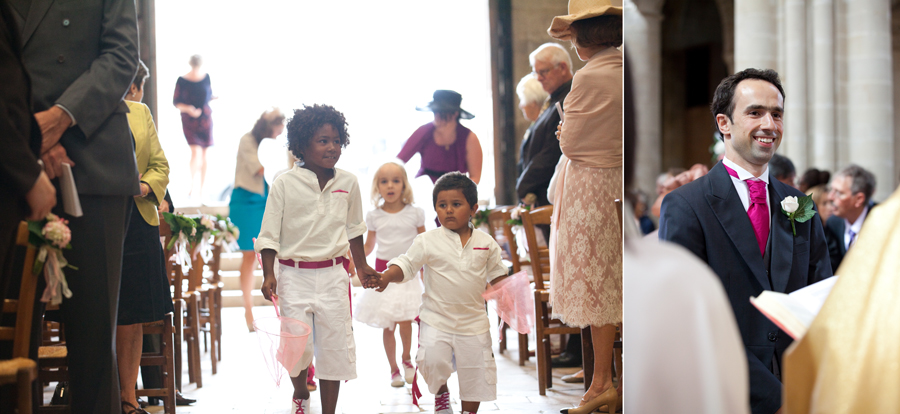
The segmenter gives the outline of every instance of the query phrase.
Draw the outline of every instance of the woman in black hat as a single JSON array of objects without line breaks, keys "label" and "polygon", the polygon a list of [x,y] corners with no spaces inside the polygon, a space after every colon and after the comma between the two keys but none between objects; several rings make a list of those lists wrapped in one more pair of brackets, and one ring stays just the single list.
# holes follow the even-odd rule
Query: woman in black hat
[{"label": "woman in black hat", "polygon": [[406,163],[416,152],[422,156],[421,166],[416,176],[428,175],[433,182],[449,171],[465,173],[477,184],[480,180],[482,165],[482,150],[477,137],[473,132],[459,123],[459,119],[471,119],[475,116],[460,107],[462,97],[458,92],[447,90],[436,90],[433,95],[433,100],[424,107],[416,107],[420,111],[430,111],[434,113],[434,121],[418,128],[405,143],[397,157]]}]

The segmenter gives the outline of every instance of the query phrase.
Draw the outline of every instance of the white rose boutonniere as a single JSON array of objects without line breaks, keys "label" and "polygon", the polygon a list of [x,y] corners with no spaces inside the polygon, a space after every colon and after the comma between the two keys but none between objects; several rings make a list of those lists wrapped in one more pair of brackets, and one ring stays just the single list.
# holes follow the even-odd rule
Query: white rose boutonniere
[{"label": "white rose boutonniere", "polygon": [[803,223],[815,216],[816,212],[813,208],[814,204],[811,196],[796,197],[792,196],[786,196],[781,202],[782,212],[790,219],[792,228],[793,235],[796,236],[795,222]]}]

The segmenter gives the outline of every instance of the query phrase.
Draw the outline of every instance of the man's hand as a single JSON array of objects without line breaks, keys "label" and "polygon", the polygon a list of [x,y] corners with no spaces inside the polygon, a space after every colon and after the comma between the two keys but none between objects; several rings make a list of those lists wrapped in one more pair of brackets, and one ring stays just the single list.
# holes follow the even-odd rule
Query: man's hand
[{"label": "man's hand", "polygon": [[72,120],[69,115],[58,106],[54,106],[47,110],[36,113],[35,117],[40,127],[42,135],[42,141],[41,154],[45,153],[57,144],[65,130],[72,124]]},{"label": "man's hand", "polygon": [[45,218],[50,212],[57,202],[56,197],[56,191],[46,173],[42,171],[31,189],[26,195],[26,199],[28,204],[31,209],[31,215],[26,218],[29,220],[39,220]]},{"label": "man's hand", "polygon": [[151,190],[148,184],[144,182],[140,182],[141,195],[135,197],[145,197],[149,194]]},{"label": "man's hand", "polygon": [[43,154],[41,158],[44,164],[45,171],[49,179],[54,179],[62,175],[62,168],[61,164],[64,162],[74,166],[75,164],[67,155],[65,148],[60,144],[56,144]]}]

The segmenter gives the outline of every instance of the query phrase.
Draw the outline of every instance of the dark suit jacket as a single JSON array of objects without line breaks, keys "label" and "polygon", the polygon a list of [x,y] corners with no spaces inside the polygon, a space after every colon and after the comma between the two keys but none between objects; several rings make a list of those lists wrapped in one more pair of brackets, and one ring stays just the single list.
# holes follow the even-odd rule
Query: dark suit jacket
[{"label": "dark suit jacket", "polygon": [[60,141],[75,164],[73,171],[79,193],[94,195],[135,195],[140,193],[133,143],[126,115],[128,111],[123,99],[135,75],[138,59],[137,30],[134,4],[130,1],[104,0],[82,0],[74,1],[32,0],[29,7],[26,2],[20,2],[14,13],[22,30],[23,57],[33,85],[33,109],[35,113],[46,110],[59,103],[72,113],[77,123],[64,133]]},{"label": "dark suit jacket", "polygon": [[821,220],[811,219],[804,223],[796,223],[796,237],[792,234],[791,223],[781,211],[779,202],[786,196],[805,196],[801,192],[785,185],[770,176],[769,193],[772,218],[766,257],[761,256],[749,217],[741,202],[728,173],[720,161],[707,175],[668,194],[662,202],[659,238],[681,244],[708,264],[719,277],[731,303],[747,354],[750,377],[750,400],[752,412],[756,414],[772,414],[781,406],[781,383],[772,371],[773,359],[780,357],[792,340],[750,304],[749,298],[767,290],[787,293],[832,276]]},{"label": "dark suit jacket", "polygon": [[[845,223],[843,218],[832,215],[827,221],[825,227],[825,232],[831,264],[833,271],[837,271],[840,264],[847,251],[844,243]],[[869,201],[869,210],[866,216],[867,219],[869,214],[871,214],[871,210],[875,207],[876,203]]]},{"label": "dark suit jacket", "polygon": [[556,101],[562,104],[571,89],[571,80],[558,87],[550,96],[547,108],[540,114],[538,119],[531,125],[520,147],[520,159],[518,165],[519,176],[516,185],[516,192],[519,200],[523,199],[528,193],[534,193],[537,197],[537,207],[550,204],[547,195],[547,191],[556,166],[562,154],[556,134],[560,118],[555,106]]},{"label": "dark suit jacket", "polygon": [[15,223],[25,218],[31,212],[24,197],[32,188],[41,170],[37,162],[41,141],[41,134],[31,111],[31,83],[23,64],[18,29],[10,9],[5,1],[0,1],[0,80],[0,147],[0,195],[0,219],[4,222]]}]

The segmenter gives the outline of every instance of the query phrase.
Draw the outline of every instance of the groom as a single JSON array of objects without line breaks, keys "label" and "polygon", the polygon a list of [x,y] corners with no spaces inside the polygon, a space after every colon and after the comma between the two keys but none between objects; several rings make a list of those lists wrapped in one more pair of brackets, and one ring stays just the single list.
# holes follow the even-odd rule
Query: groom
[{"label": "groom", "polygon": [[784,104],[784,93],[777,73],[771,70],[747,69],[724,79],[717,87],[711,108],[718,129],[723,137],[726,149],[725,158],[705,176],[675,190],[666,196],[662,203],[659,238],[682,245],[708,264],[719,277],[727,293],[739,327],[746,352],[750,382],[750,406],[754,414],[780,413],[782,403],[780,374],[781,356],[792,340],[750,304],[749,298],[767,290],[788,293],[833,275],[821,221],[816,218],[796,224],[796,236],[792,231],[791,222],[781,209],[780,203],[787,196],[803,197],[803,193],[778,181],[769,174],[768,164],[782,140]]}]

